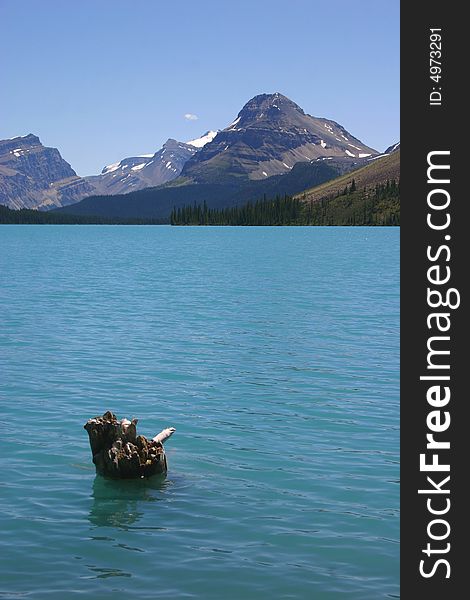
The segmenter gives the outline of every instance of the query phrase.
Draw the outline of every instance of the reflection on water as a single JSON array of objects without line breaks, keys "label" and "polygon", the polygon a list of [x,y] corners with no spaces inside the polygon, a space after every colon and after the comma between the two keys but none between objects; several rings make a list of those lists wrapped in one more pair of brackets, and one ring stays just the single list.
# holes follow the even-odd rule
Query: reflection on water
[{"label": "reflection on water", "polygon": [[157,502],[162,500],[162,492],[168,489],[170,483],[164,475],[157,475],[149,479],[129,480],[117,480],[107,479],[97,475],[93,483],[92,496],[93,501],[89,515],[90,522],[96,526],[108,526],[126,529],[138,521],[143,516],[146,502]]},{"label": "reflection on water", "polygon": [[132,575],[119,569],[102,568],[93,566],[91,565],[87,565],[89,569],[94,573],[88,576],[82,577],[84,579],[106,579],[112,577],[131,577]]}]

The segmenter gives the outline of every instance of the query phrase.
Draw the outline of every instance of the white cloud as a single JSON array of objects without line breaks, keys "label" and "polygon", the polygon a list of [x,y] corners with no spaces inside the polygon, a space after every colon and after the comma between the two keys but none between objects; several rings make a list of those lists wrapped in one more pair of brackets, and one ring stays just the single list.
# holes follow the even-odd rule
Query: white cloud
[{"label": "white cloud", "polygon": [[185,119],[191,121],[193,121],[198,120],[198,116],[194,114],[190,113],[186,113],[184,116]]}]

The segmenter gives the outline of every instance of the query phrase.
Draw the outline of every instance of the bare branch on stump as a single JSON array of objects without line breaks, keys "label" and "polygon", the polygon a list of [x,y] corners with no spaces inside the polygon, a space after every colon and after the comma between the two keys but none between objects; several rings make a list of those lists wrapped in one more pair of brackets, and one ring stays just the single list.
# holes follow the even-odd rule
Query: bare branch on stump
[{"label": "bare branch on stump", "polygon": [[126,418],[119,421],[112,412],[108,411],[102,416],[89,419],[84,427],[88,433],[93,459],[97,472],[102,475],[117,478],[142,478],[167,472],[167,462],[163,444],[174,432],[174,428],[165,429],[151,440],[136,433],[137,418],[130,421]]},{"label": "bare branch on stump", "polygon": [[162,443],[162,444],[176,431],[175,428],[171,427],[172,428],[167,428],[161,431],[158,435],[153,438],[152,437],[153,441]]}]

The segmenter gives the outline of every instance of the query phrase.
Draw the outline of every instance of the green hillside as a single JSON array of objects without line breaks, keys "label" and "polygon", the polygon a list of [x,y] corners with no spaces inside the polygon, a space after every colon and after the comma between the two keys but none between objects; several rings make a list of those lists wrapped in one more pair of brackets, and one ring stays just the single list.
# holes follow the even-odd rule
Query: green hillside
[{"label": "green hillside", "polygon": [[357,190],[373,190],[376,185],[386,184],[387,181],[399,181],[400,177],[400,149],[386,156],[372,160],[367,165],[329,181],[296,194],[295,197],[308,202],[315,202],[335,197],[344,191],[345,187],[351,185],[354,178]]},{"label": "green hillside", "polygon": [[283,198],[279,194],[273,199],[266,199],[247,203],[241,206],[213,208],[204,203],[204,206],[193,204],[173,209],[170,220],[173,225],[296,225],[337,226],[360,225],[365,226],[400,225],[400,150],[370,162],[365,166],[292,196],[286,194]]},{"label": "green hillside", "polygon": [[348,226],[355,225],[366,226],[399,225],[400,217],[399,183],[393,180],[383,184],[378,184],[366,194],[362,191],[356,190],[354,181],[337,196],[332,198],[308,202],[288,196],[267,200],[246,203],[245,205],[218,209],[209,208],[206,203],[199,205],[195,204],[173,210],[170,219],[172,225],[262,226],[301,225],[324,226]]}]

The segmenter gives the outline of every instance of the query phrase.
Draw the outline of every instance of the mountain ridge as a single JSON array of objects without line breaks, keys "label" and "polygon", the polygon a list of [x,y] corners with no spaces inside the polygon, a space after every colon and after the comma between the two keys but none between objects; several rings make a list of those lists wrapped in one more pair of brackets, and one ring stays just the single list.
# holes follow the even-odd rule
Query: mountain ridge
[{"label": "mountain ridge", "polygon": [[208,131],[200,137],[185,143],[169,138],[162,148],[151,154],[125,158],[115,164],[105,166],[99,175],[80,177],[67,161],[63,159],[58,149],[42,145],[38,136],[31,133],[0,141],[0,204],[15,209],[27,208],[45,210],[62,207],[79,202],[83,198],[99,194],[112,195],[162,185],[178,177],[185,163],[194,154],[215,137],[217,131]]},{"label": "mountain ridge", "polygon": [[134,157],[127,157],[116,163],[106,166],[99,175],[85,177],[84,179],[92,185],[98,194],[113,195],[161,185],[179,176],[186,161],[197,151],[196,147],[170,138],[163,144],[162,148],[158,150],[152,155],[142,155]]},{"label": "mountain ridge", "polygon": [[367,191],[373,189],[376,185],[380,185],[384,184],[388,181],[394,181],[399,182],[400,178],[400,144],[398,143],[389,147],[385,153],[374,159],[367,161],[365,164],[354,170],[316,186],[306,189],[301,192],[293,196],[306,202],[317,202],[332,198],[343,191],[347,186],[351,186],[354,178],[355,187],[359,190],[363,190]]},{"label": "mountain ridge", "polygon": [[[287,193],[298,193],[301,181],[304,186],[322,184],[327,173],[331,179],[358,166],[368,159],[374,160],[381,155],[348,132],[343,126],[330,119],[313,117],[286,96],[277,92],[273,94],[260,94],[250,99],[238,113],[236,118],[223,130],[208,132],[199,138],[183,143],[171,138],[154,154],[129,157],[105,167],[99,175],[80,178],[62,158],[58,150],[44,147],[36,136],[31,135],[1,142],[6,150],[0,156],[0,202],[15,208],[64,208],[74,203],[74,210],[81,212],[85,209],[110,210],[126,201],[130,203],[129,210],[137,210],[142,196],[133,196],[143,190],[149,190],[147,198],[154,197],[156,203],[161,202],[163,207],[154,207],[160,218],[169,214],[168,202],[185,203],[190,197],[201,198],[205,191],[197,187],[205,184],[208,195],[207,200],[218,204],[247,201],[252,194],[273,193],[273,185]],[[42,170],[37,171],[39,181],[35,182],[34,171],[27,173],[28,161],[22,155],[42,153],[43,159]],[[24,152],[13,145],[22,138],[27,147]],[[5,188],[5,181],[13,187],[19,183],[20,192]],[[26,172],[19,173],[10,167],[21,164]],[[124,194],[128,197],[114,202],[108,198]],[[48,172],[47,158],[53,166],[53,176]],[[29,195],[25,193],[26,181],[31,187]],[[319,162],[329,162],[330,166],[319,166]]]}]

